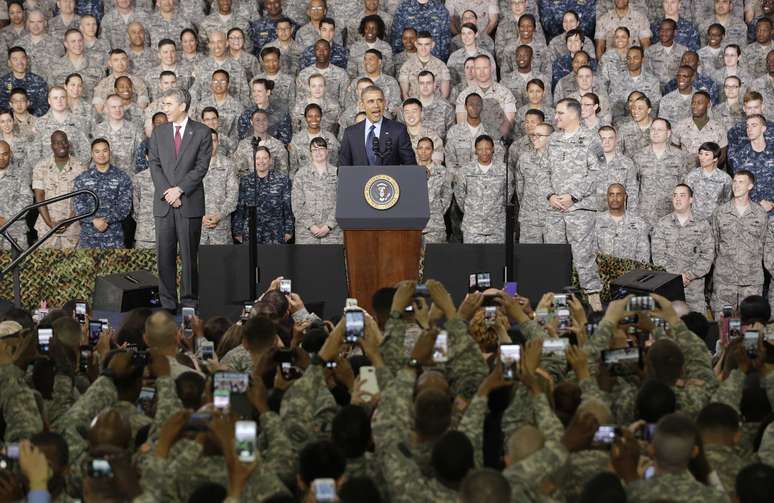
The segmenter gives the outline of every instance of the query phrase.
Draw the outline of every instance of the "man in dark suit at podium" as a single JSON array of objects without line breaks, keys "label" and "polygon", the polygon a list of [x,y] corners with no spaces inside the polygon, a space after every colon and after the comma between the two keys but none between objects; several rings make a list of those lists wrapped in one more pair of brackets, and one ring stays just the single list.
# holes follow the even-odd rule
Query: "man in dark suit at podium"
[{"label": "man in dark suit at podium", "polygon": [[362,105],[366,115],[366,119],[347,128],[344,133],[339,155],[339,165],[344,166],[375,165],[387,166],[392,165],[416,165],[416,159],[407,130],[403,124],[383,117],[385,106],[384,92],[377,86],[370,86],[363,91],[361,97]]}]

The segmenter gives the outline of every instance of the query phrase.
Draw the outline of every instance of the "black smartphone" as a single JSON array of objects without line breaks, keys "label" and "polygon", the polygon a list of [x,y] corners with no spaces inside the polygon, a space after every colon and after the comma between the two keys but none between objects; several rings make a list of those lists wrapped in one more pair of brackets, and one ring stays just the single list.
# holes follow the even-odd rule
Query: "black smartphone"
[{"label": "black smartphone", "polygon": [[90,346],[81,346],[79,349],[80,353],[79,358],[79,369],[83,372],[87,372],[89,363],[92,356],[92,352]]},{"label": "black smartphone", "polygon": [[89,345],[92,349],[97,345],[101,333],[103,329],[103,325],[101,321],[98,320],[94,321],[93,320],[88,322],[88,329]]}]

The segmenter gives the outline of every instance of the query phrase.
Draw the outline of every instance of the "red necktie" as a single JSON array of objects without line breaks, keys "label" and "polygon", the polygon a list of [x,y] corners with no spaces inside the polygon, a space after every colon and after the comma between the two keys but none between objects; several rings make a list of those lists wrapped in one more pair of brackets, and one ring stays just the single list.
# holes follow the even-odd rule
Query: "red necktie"
[{"label": "red necktie", "polygon": [[176,157],[178,157],[181,148],[182,140],[180,132],[181,126],[175,126],[176,129],[174,139]]}]

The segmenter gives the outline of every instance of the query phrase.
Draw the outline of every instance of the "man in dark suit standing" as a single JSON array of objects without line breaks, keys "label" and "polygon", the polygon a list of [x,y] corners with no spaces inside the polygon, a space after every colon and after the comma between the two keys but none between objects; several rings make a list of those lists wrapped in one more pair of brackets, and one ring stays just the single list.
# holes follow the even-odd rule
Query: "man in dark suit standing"
[{"label": "man in dark suit standing", "polygon": [[182,261],[182,280],[180,298],[183,303],[195,303],[198,297],[198,268],[197,259],[203,214],[205,210],[203,180],[210,163],[212,144],[210,128],[203,124],[189,119],[188,114],[191,98],[185,89],[170,89],[162,95],[162,110],[166,114],[168,122],[155,128],[149,141],[149,167],[155,190],[153,209],[155,223],[157,262],[160,279],[160,298],[162,307],[173,312],[177,312],[176,261],[178,244]]},{"label": "man in dark suit standing", "polygon": [[370,86],[361,93],[361,103],[366,115],[366,119],[347,128],[344,133],[339,154],[339,165],[344,166],[373,165],[416,165],[416,159],[407,130],[403,124],[383,117],[385,106],[384,92],[376,86]]}]

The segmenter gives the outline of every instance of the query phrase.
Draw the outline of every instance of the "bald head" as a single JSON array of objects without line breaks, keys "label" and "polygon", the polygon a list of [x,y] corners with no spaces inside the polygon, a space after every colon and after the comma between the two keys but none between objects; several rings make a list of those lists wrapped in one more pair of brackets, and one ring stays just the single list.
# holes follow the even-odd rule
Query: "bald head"
[{"label": "bald head", "polygon": [[4,141],[0,141],[0,169],[5,169],[9,166],[11,158],[11,148],[9,144]]},{"label": "bald head", "polygon": [[177,343],[177,327],[175,321],[168,312],[162,310],[154,313],[148,317],[145,324],[144,339],[149,348],[162,350],[175,350]]}]

